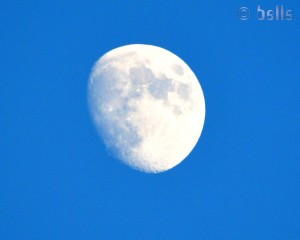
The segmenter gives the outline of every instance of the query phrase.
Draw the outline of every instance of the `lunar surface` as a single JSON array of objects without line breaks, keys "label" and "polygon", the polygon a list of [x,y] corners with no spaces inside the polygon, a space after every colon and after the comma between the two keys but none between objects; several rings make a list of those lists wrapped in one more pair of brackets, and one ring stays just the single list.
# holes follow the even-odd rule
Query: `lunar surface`
[{"label": "lunar surface", "polygon": [[134,44],[113,49],[101,57],[95,64],[90,75],[88,90],[89,105],[92,116],[98,131],[109,153],[133,168],[144,172],[153,173],[163,172],[176,166],[188,156],[195,146],[202,132],[205,115],[205,103],[203,93],[198,80],[187,64],[174,54],[162,48],[150,45]]}]

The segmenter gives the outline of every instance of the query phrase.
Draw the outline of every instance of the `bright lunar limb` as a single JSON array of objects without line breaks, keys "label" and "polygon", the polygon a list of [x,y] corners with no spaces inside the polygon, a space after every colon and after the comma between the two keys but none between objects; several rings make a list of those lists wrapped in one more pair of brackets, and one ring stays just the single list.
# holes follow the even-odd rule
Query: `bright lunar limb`
[{"label": "bright lunar limb", "polygon": [[205,103],[203,93],[198,80],[187,64],[174,54],[162,48],[150,45],[134,44],[113,49],[101,57],[95,64],[91,72],[88,88],[89,107],[96,126],[109,152],[114,156],[133,168],[150,173],[162,172],[172,168],[184,160],[195,146],[202,132],[205,115]]}]

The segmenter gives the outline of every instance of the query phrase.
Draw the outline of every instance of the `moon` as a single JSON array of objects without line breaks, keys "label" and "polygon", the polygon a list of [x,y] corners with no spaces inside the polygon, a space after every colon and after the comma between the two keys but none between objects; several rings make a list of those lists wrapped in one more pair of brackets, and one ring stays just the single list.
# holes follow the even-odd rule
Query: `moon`
[{"label": "moon", "polygon": [[170,169],[182,162],[190,153],[197,143],[203,128],[205,116],[205,102],[203,92],[197,77],[185,62],[171,52],[156,46],[141,44],[133,44],[116,48],[108,52],[97,60],[91,72],[88,85],[88,99],[90,111],[96,127],[106,147],[109,154],[135,169],[148,173],[159,173]]}]

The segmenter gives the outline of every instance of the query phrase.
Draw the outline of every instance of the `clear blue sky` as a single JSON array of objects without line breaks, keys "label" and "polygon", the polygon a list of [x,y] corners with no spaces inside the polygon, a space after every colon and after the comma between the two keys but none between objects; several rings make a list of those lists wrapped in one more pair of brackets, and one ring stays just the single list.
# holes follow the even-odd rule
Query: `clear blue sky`
[{"label": "clear blue sky", "polygon": [[[0,240],[42,240],[151,239],[166,239],[295,240],[300,239],[300,18],[300,5],[298,0],[282,1],[255,1],[237,0],[224,2],[212,0],[194,1],[72,1],[2,1],[0,11]],[[100,56],[113,48],[132,43],[142,43],[155,45],[168,49],[182,58],[193,70],[200,80],[205,95],[207,111],[205,126],[200,140],[192,153],[182,164],[167,172],[155,175],[145,174],[131,169],[108,157],[90,119],[87,104],[87,83],[91,67]],[[258,4],[264,9],[275,9],[275,4],[282,4],[294,14],[292,21],[257,21],[254,12],[248,21],[238,19],[237,10],[244,6],[254,11]]]}]

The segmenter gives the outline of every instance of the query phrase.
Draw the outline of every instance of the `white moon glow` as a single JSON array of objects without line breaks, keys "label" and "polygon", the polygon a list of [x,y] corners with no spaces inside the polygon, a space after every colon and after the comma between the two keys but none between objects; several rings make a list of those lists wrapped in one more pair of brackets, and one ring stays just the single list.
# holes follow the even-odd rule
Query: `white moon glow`
[{"label": "white moon glow", "polygon": [[90,75],[88,91],[90,109],[97,128],[109,152],[128,165],[134,168],[145,172],[154,173],[165,171],[174,167],[186,158],[195,146],[202,132],[205,115],[205,102],[201,87],[195,75],[185,62],[172,53],[162,48],[150,45],[135,44],[116,48],[102,56],[95,64]]}]

